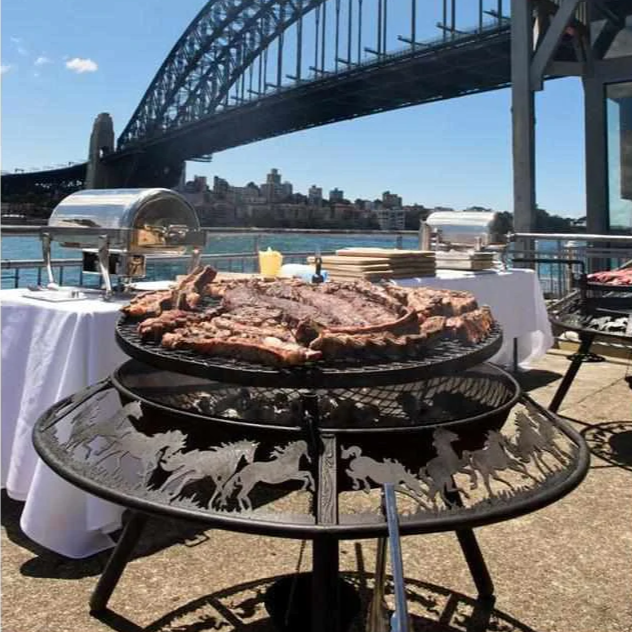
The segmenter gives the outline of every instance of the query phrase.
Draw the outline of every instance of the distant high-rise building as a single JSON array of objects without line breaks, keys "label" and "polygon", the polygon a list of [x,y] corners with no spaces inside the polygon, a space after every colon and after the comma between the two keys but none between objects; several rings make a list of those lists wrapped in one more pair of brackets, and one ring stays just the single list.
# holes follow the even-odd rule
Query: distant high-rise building
[{"label": "distant high-rise building", "polygon": [[222,178],[215,176],[213,182],[213,193],[216,195],[225,195],[229,189],[229,185],[228,181]]},{"label": "distant high-rise building", "polygon": [[313,185],[309,188],[308,195],[309,204],[315,206],[321,206],[323,198],[322,192],[322,188],[315,185]]},{"label": "distant high-rise building", "polygon": [[329,192],[329,198],[330,202],[341,202],[344,198],[344,191],[337,188],[335,188]]},{"label": "distant high-rise building", "polygon": [[286,181],[280,184],[278,189],[280,197],[285,198],[290,197],[293,193],[293,187],[292,183]]},{"label": "distant high-rise building", "polygon": [[266,181],[260,188],[262,196],[266,198],[266,200],[271,201],[288,197],[292,194],[292,184],[288,182],[281,183],[281,175],[278,169],[274,168],[266,175]]},{"label": "distant high-rise building", "polygon": [[388,209],[401,208],[402,206],[402,198],[396,194],[392,193],[389,191],[385,191],[382,195],[382,203],[384,207]]},{"label": "distant high-rise building", "polygon": [[279,169],[274,168],[273,167],[268,175],[267,173],[266,179],[266,183],[271,184],[275,184],[280,185],[281,183],[281,175],[278,170]]}]

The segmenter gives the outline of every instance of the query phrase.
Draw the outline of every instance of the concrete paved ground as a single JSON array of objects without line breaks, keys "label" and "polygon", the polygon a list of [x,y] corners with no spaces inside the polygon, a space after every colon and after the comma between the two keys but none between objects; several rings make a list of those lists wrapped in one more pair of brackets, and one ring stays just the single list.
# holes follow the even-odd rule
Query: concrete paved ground
[{"label": "concrete paved ground", "polygon": [[[493,608],[476,602],[474,587],[453,534],[406,537],[403,546],[408,595],[415,631],[445,632],[632,632],[632,392],[625,381],[626,361],[583,365],[562,411],[585,436],[593,453],[590,473],[577,490],[554,505],[521,518],[476,530],[495,583],[497,599]],[[107,558],[107,552],[78,562],[55,555],[27,540],[18,529],[21,504],[2,497],[2,631],[13,632],[202,632],[208,630],[267,632],[273,630],[263,603],[263,593],[273,577],[295,571],[301,543],[205,529],[179,522],[153,518],[110,603],[112,611],[104,622],[88,615],[88,599]],[[358,587],[366,605],[372,586],[375,547],[371,541],[342,542],[341,563]],[[552,352],[521,378],[536,400],[547,405],[568,362],[562,353]],[[365,629],[360,616],[352,628],[357,631]]]}]

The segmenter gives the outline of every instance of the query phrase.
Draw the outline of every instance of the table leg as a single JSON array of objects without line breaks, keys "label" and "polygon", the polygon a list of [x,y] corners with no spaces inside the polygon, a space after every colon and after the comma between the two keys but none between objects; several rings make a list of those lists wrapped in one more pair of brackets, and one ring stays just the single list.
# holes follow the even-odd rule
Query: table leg
[{"label": "table leg", "polygon": [[338,541],[330,536],[321,536],[315,538],[313,542],[312,608],[312,632],[339,632],[340,628],[339,567],[339,554]]},{"label": "table leg", "polygon": [[94,590],[90,600],[90,613],[98,613],[104,610],[122,574],[147,520],[147,516],[138,512],[131,512],[130,516],[100,578]]},{"label": "table leg", "polygon": [[574,379],[577,374],[582,363],[589,352],[591,346],[595,336],[592,334],[581,334],[579,350],[575,353],[570,365],[561,382],[549,406],[549,410],[554,413],[558,411]]}]

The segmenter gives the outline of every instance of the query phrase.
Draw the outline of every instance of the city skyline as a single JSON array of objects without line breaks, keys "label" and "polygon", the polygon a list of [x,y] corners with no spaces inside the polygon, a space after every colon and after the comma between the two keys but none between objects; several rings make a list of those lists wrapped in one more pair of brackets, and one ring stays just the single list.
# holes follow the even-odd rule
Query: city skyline
[{"label": "city skyline", "polygon": [[[70,3],[61,5],[40,0],[7,0],[3,5],[2,76],[2,169],[40,167],[86,159],[92,122],[99,112],[111,112],[116,133],[120,134],[166,55],[203,4],[200,0],[183,0],[176,6],[139,0],[135,3],[109,2],[107,11],[96,7],[82,12]],[[214,154],[212,164],[187,163],[187,175],[218,175],[234,182],[249,182],[271,164],[292,175],[292,181],[303,191],[315,182],[330,190],[338,181],[349,198],[378,196],[385,189],[396,191],[405,198],[429,205],[459,208],[476,205],[512,211],[511,106],[510,92],[506,89],[401,109],[297,132]],[[585,215],[583,97],[580,79],[562,79],[546,83],[544,91],[537,94],[537,203],[554,214],[576,217]],[[427,19],[423,37],[436,37],[436,20]],[[390,40],[396,40],[397,30],[393,27]],[[394,3],[392,15],[401,9]],[[108,38],[94,36],[107,31]]]}]

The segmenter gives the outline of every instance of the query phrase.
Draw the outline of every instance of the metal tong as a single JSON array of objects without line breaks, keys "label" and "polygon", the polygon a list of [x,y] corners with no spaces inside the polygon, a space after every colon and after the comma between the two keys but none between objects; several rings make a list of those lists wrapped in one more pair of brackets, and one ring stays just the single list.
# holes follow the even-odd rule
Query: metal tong
[{"label": "metal tong", "polygon": [[392,483],[386,483],[383,487],[383,508],[387,518],[388,534],[388,541],[390,545],[395,598],[395,609],[389,621],[387,606],[384,597],[385,587],[387,538],[379,538],[377,548],[374,595],[370,604],[366,628],[368,632],[406,632],[410,629],[407,609],[399,528],[398,515],[394,487]]}]

